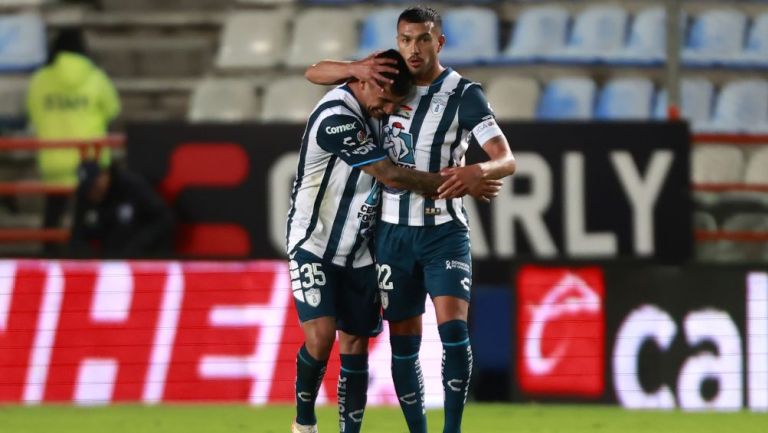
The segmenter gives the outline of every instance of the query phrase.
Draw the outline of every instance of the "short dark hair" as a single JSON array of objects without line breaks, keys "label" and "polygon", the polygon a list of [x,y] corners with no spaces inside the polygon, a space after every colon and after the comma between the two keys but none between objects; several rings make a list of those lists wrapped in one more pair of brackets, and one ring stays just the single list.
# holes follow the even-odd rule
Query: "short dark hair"
[{"label": "short dark hair", "polygon": [[398,19],[398,26],[401,21],[405,21],[409,23],[418,23],[433,22],[438,29],[442,31],[442,19],[439,13],[433,8],[421,5],[417,5],[406,9],[401,13]]},{"label": "short dark hair", "polygon": [[394,59],[397,63],[393,67],[398,70],[398,73],[385,72],[381,74],[394,82],[389,86],[392,93],[397,96],[404,96],[409,94],[413,85],[413,77],[402,55],[396,49],[389,49],[376,55],[377,58],[387,58]]},{"label": "short dark hair", "polygon": [[59,31],[51,43],[49,51],[49,64],[55,59],[58,54],[65,51],[82,55],[88,57],[88,49],[83,32],[80,28],[72,27],[66,27],[59,30]]}]

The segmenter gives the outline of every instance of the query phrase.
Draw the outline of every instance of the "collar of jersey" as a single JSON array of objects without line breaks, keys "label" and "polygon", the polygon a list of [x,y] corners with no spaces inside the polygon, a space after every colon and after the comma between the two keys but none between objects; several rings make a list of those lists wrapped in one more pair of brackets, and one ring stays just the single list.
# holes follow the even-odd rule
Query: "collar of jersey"
[{"label": "collar of jersey", "polygon": [[429,86],[417,86],[417,89],[422,93],[434,93],[438,90],[442,83],[449,74],[453,71],[451,67],[447,67]]}]

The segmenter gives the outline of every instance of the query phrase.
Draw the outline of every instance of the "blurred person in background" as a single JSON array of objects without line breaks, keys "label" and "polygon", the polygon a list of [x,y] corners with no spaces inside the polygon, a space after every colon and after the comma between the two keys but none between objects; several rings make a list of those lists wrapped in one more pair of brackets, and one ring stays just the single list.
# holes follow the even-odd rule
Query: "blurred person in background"
[{"label": "blurred person in background", "polygon": [[[431,7],[415,6],[403,10],[393,31],[400,52],[405,59],[417,85],[416,92],[402,104],[402,109],[383,119],[382,142],[393,162],[418,169],[441,173],[446,181],[440,187],[438,197],[426,197],[391,188],[383,188],[381,215],[375,235],[375,251],[384,316],[389,324],[394,386],[410,433],[427,433],[427,425],[422,372],[419,357],[426,296],[430,296],[434,304],[443,351],[442,373],[444,393],[444,433],[460,433],[462,416],[467,397],[473,361],[467,323],[472,281],[472,272],[467,215],[460,197],[467,193],[475,197],[484,183],[513,175],[516,165],[511,150],[480,85],[441,65],[439,55],[446,42],[440,14]],[[369,57],[359,62],[326,60],[311,66],[304,75],[313,83],[326,85],[354,78],[367,81],[388,81],[382,72],[392,73],[385,60]],[[464,165],[464,154],[471,142],[479,145],[489,158],[487,162]]]},{"label": "blurred person in background", "polygon": [[[120,101],[115,88],[108,76],[89,59],[83,33],[79,28],[66,28],[59,31],[50,47],[48,64],[34,74],[30,82],[27,99],[28,117],[36,138],[44,140],[83,140],[103,138],[107,135],[109,122],[117,116],[120,110]],[[81,150],[74,148],[40,150],[37,155],[38,169],[44,183],[59,186],[77,186],[77,171],[81,158]],[[51,195],[46,197],[43,225],[44,229],[60,227],[69,203],[69,197]],[[108,148],[93,149],[90,157],[97,157],[102,166],[109,165],[110,153]],[[53,253],[51,245],[46,245],[46,252]]]},{"label": "blurred person in background", "polygon": [[125,257],[136,258],[169,256],[172,252],[173,232],[174,226],[172,212],[160,196],[145,179],[117,164],[105,167],[94,161],[84,161],[78,169],[80,182],[77,189],[73,225],[70,240],[70,254],[75,256],[100,257]]}]

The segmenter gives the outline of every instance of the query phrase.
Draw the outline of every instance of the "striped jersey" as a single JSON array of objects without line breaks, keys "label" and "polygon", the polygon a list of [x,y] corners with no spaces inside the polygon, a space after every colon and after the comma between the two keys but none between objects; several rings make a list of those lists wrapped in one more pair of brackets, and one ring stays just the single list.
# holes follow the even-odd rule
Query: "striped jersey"
[{"label": "striped jersey", "polygon": [[[421,171],[438,172],[443,168],[462,165],[470,140],[475,140],[481,145],[490,139],[501,134],[493,113],[479,84],[469,81],[448,67],[430,86],[417,86],[415,94],[384,122],[377,132],[380,142],[394,163]],[[461,198],[449,200],[431,200],[417,193],[383,187],[381,219],[388,223],[413,226],[432,226],[456,220],[468,225]]]},{"label": "striped jersey", "polygon": [[373,263],[368,241],[375,221],[379,198],[379,191],[374,178],[361,171],[359,167],[387,158],[386,152],[374,143],[370,121],[346,84],[330,91],[323,97],[310,115],[303,137],[296,176],[293,186],[286,233],[288,254],[292,257],[298,249],[302,249],[328,262],[345,267],[362,267]]}]

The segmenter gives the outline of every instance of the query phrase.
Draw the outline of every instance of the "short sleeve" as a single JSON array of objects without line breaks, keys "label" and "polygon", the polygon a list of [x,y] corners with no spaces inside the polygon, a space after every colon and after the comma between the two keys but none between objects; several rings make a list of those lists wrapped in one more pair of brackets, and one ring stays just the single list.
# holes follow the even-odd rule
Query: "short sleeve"
[{"label": "short sleeve", "polygon": [[459,123],[462,128],[472,132],[473,138],[477,140],[478,144],[482,145],[490,139],[502,134],[501,130],[498,126],[495,119],[495,115],[488,102],[480,86],[474,83],[463,93],[459,109]]},{"label": "short sleeve", "polygon": [[387,158],[386,151],[377,146],[360,119],[353,116],[336,114],[327,117],[321,121],[316,134],[318,145],[324,150],[340,157],[344,162],[353,167],[359,167]]}]

